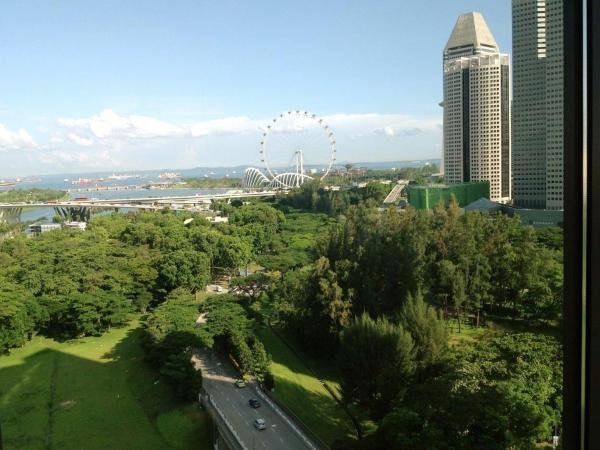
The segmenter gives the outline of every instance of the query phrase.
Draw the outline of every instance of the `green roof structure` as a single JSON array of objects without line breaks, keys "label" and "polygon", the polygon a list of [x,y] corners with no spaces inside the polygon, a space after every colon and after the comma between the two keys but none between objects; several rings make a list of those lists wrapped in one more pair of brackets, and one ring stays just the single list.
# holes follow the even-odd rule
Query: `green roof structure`
[{"label": "green roof structure", "polygon": [[479,199],[484,198],[489,200],[490,196],[490,187],[489,182],[471,182],[445,185],[441,184],[425,185],[408,185],[407,189],[408,203],[415,208],[421,210],[426,210],[433,209],[441,200],[446,206],[449,202],[451,197],[454,196],[458,203],[459,207],[463,207]]}]

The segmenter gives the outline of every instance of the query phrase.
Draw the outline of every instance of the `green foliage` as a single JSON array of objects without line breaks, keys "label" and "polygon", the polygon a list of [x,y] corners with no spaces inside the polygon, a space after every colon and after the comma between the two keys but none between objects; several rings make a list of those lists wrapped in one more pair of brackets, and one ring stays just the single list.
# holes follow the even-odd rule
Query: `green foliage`
[{"label": "green foliage", "polygon": [[269,370],[264,373],[263,380],[263,385],[267,390],[271,391],[274,389],[275,385],[275,379],[271,371]]},{"label": "green foliage", "polygon": [[204,289],[209,280],[209,258],[204,254],[191,249],[182,249],[163,254],[159,260],[158,265],[158,271],[157,288],[165,292],[169,292],[178,287],[181,287],[196,291]]},{"label": "green foliage", "polygon": [[341,219],[319,246],[319,253],[329,259],[332,269],[337,273],[340,285],[344,291],[353,293],[353,309],[355,313],[365,311],[375,315],[396,312],[403,304],[397,300],[406,298],[407,294],[415,291],[422,285],[426,269],[427,217],[411,210],[401,214],[390,208],[381,214],[363,207],[350,209],[345,217]]},{"label": "green foliage", "polygon": [[272,251],[268,254],[260,255],[258,263],[270,270],[276,270],[285,272],[293,268],[302,267],[308,265],[313,261],[316,241],[323,232],[333,220],[324,214],[309,213],[305,212],[291,211],[287,207],[281,209],[286,211],[285,216],[286,220],[282,225],[281,231],[273,238],[272,247]]},{"label": "green foliage", "polygon": [[[559,320],[562,302],[562,251],[558,232],[541,233],[530,227],[522,227],[518,219],[470,212],[463,215],[453,200],[447,207],[440,205],[430,214],[409,209],[401,212],[390,209],[380,213],[363,205],[349,207],[318,241],[313,265],[290,270],[259,300],[269,319],[290,331],[305,351],[324,356],[336,355],[343,372],[342,390],[345,400],[362,406],[374,418],[380,420],[380,431],[367,439],[370,446],[355,448],[431,448],[432,442],[435,448],[529,448],[549,434],[551,425],[558,423],[561,414],[559,354],[554,343],[545,342],[546,336],[486,338],[489,333],[477,333],[482,342],[474,347],[448,349],[445,318],[457,322],[460,333],[467,322],[472,330],[486,324],[488,315],[514,320],[525,319],[535,326],[537,322],[554,323]],[[395,353],[377,322],[364,313],[396,328],[408,339],[399,347],[407,351]],[[307,208],[317,208],[319,197],[314,185],[296,193]],[[395,378],[388,371],[395,364],[406,368],[393,370]],[[407,356],[397,361],[393,354]]]},{"label": "green foliage", "polygon": [[279,205],[286,207],[291,207],[307,211],[324,213],[331,215],[336,215],[345,213],[351,205],[366,204],[370,206],[378,206],[385,198],[391,189],[390,185],[386,185],[379,182],[369,182],[364,188],[352,187],[348,189],[338,190],[332,190],[328,189],[318,181],[311,181],[303,184],[299,187],[284,195],[280,196],[277,200]]},{"label": "green foliage", "polygon": [[190,291],[183,288],[180,288],[173,291],[167,296],[166,301],[158,306],[148,316],[145,322],[145,328],[152,338],[154,342],[159,342],[166,338],[170,333],[177,332],[189,332],[193,334],[195,321],[198,315],[198,309],[199,305],[194,296]]},{"label": "green foliage", "polygon": [[266,203],[251,203],[234,209],[229,215],[229,223],[234,226],[232,231],[236,235],[246,237],[251,240],[254,248],[257,253],[266,253],[271,250],[274,237],[281,227],[285,220],[284,214]]},{"label": "green foliage", "polygon": [[239,178],[223,177],[225,178],[185,178],[183,181],[185,187],[189,188],[204,189],[227,188],[236,188],[241,187],[241,179]]},{"label": "green foliage", "polygon": [[21,346],[25,343],[27,338],[33,331],[33,324],[28,314],[25,304],[19,300],[13,299],[4,295],[0,295],[0,352],[6,352],[12,348]]},{"label": "green foliage", "polygon": [[366,313],[354,319],[348,327],[342,332],[340,349],[338,354],[339,364],[342,375],[341,391],[345,402],[357,402],[359,406],[366,409],[372,417],[380,418],[390,410],[394,402],[408,386],[415,369],[414,352],[414,344],[410,334],[402,326],[391,323],[386,318],[371,319]]},{"label": "green foliage", "polygon": [[192,292],[184,288],[178,288],[170,293],[162,304],[156,308],[146,319],[144,328],[145,336],[146,360],[152,365],[157,368],[164,380],[173,387],[174,392],[177,397],[186,400],[191,400],[195,398],[201,386],[201,374],[194,366],[192,362],[193,351],[203,345],[202,337],[200,331],[195,325],[198,314],[199,303]]},{"label": "green foliage", "polygon": [[423,382],[412,385],[397,407],[383,420],[374,440],[374,448],[399,449],[409,444],[410,448],[424,449],[434,447],[441,449],[470,448],[503,449],[534,449],[538,441],[547,438],[558,423],[561,411],[562,381],[562,358],[560,345],[554,338],[529,334],[516,334],[487,339],[454,354],[445,368]]},{"label": "green foliage", "polygon": [[14,189],[2,192],[0,192],[0,202],[4,202],[8,203],[13,202],[44,202],[68,198],[67,192],[58,190],[33,188],[34,189]]},{"label": "green foliage", "polygon": [[178,353],[169,354],[166,358],[160,369],[160,374],[166,379],[173,388],[175,394],[179,399],[192,401],[197,398],[198,393],[202,386],[202,378],[201,374],[193,365],[190,361],[192,356],[191,350],[185,350]]},{"label": "green foliage", "polygon": [[253,248],[249,238],[227,235],[221,235],[216,244],[216,251],[214,263],[216,267],[232,270],[236,268],[241,267],[249,263],[251,259]]},{"label": "green foliage", "polygon": [[304,348],[315,353],[324,353],[336,347],[339,332],[350,322],[352,302],[352,292],[345,293],[338,282],[336,273],[330,269],[329,261],[323,257],[316,261],[314,266],[305,268],[287,273],[282,281],[270,294],[270,300],[275,317],[282,319],[288,329],[294,333],[303,344]]},{"label": "green foliage", "polygon": [[55,327],[62,327],[71,336],[97,336],[114,326],[121,326],[127,323],[129,317],[130,307],[124,298],[114,294],[99,290],[94,292],[75,294],[62,300],[67,306],[59,318],[55,316],[50,318]]},{"label": "green foliage", "polygon": [[231,280],[229,286],[230,290],[243,297],[248,298],[252,302],[256,300],[265,290],[275,283],[276,279],[273,275],[262,272],[257,272],[244,277],[236,277]]},{"label": "green foliage", "polygon": [[[99,334],[114,326],[122,325],[132,311],[143,312],[158,305],[175,289],[184,288],[195,292],[203,290],[211,276],[219,272],[229,272],[251,261],[257,250],[252,243],[256,240],[261,252],[269,245],[259,240],[276,232],[283,217],[280,212],[266,205],[239,207],[239,225],[211,226],[202,216],[191,214],[193,221],[186,226],[184,220],[191,217],[169,212],[142,212],[94,217],[87,232],[63,230],[27,239],[21,235],[0,241],[0,279],[3,287],[1,293],[7,298],[2,307],[5,326],[0,348],[5,349],[20,345],[36,331],[65,338]],[[159,314],[178,314],[173,311],[158,311]]]},{"label": "green foliage", "polygon": [[446,326],[440,314],[431,306],[426,303],[419,291],[415,296],[409,295],[401,310],[400,317],[401,322],[405,329],[410,333],[415,345],[415,358],[417,366],[421,371],[425,370],[430,366],[440,362],[445,355],[448,344],[448,339]]}]

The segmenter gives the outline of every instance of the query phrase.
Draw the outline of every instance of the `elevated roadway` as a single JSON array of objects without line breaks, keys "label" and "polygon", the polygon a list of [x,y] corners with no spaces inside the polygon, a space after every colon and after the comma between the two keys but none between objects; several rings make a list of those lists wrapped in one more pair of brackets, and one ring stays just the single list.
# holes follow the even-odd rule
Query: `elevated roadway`
[{"label": "elevated roadway", "polygon": [[102,199],[68,200],[41,202],[22,202],[0,203],[0,210],[18,211],[24,208],[92,208],[115,209],[130,209],[157,210],[169,207],[174,210],[187,210],[191,206],[202,204],[210,201],[252,198],[271,197],[276,195],[277,191],[260,191],[256,192],[230,191],[223,193],[201,195],[142,197],[138,198],[116,199]]},{"label": "elevated roadway", "polygon": [[[227,362],[221,361],[210,351],[197,351],[192,361],[201,370],[203,378],[203,389],[209,398],[210,404],[218,414],[217,421],[222,423],[225,428],[225,437],[232,436],[237,440],[235,447],[246,450],[254,449],[269,450],[319,450],[318,446],[314,443],[295,425],[293,421],[260,394],[252,383],[244,388],[237,388],[234,383],[238,376],[235,370]],[[258,430],[252,425],[256,418],[263,418],[266,423],[266,429]],[[262,406],[256,409],[250,407],[248,402],[251,398],[258,399]]]},{"label": "elevated roadway", "polygon": [[403,197],[407,184],[408,186],[408,181],[400,180],[392,189],[388,194],[384,200],[382,204],[387,205],[397,203],[399,199]]}]

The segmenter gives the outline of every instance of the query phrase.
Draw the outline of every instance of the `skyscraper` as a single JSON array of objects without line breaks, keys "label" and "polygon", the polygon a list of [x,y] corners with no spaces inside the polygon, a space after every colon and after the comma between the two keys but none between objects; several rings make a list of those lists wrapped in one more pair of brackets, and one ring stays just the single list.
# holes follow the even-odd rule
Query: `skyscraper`
[{"label": "skyscraper", "polygon": [[481,14],[476,12],[460,15],[443,52],[444,90],[444,138],[443,153],[444,175],[447,183],[455,183],[473,181],[490,181],[490,199],[507,203],[511,197],[511,186],[510,81],[509,58],[507,54],[501,54],[494,38]]},{"label": "skyscraper", "polygon": [[513,40],[513,190],[514,205],[533,208],[563,209],[563,22],[562,18],[563,0],[513,0],[512,7]]}]

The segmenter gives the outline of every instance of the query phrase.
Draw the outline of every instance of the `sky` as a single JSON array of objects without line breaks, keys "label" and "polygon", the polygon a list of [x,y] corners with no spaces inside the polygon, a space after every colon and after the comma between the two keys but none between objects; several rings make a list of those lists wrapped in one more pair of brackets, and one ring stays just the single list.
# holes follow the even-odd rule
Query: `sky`
[{"label": "sky", "polygon": [[[442,51],[459,14],[471,11],[482,12],[503,53],[511,50],[510,0],[326,0],[245,0],[170,0],[166,1],[108,0],[5,0],[0,7],[0,87],[0,177],[106,170],[111,171],[247,164],[261,166],[259,152],[262,133],[273,118],[288,110],[308,111],[324,119],[335,135],[338,161],[390,161],[439,158],[442,144]],[[328,149],[323,147],[323,162],[328,158]]]}]

